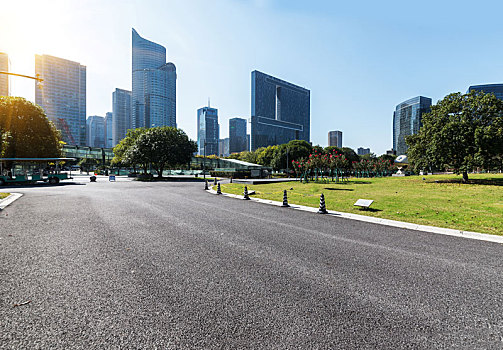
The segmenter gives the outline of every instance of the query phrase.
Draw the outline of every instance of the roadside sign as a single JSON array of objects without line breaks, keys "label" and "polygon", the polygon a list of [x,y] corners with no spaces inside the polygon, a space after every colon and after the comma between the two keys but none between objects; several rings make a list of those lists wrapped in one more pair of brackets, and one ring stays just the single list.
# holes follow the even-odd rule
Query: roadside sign
[{"label": "roadside sign", "polygon": [[109,181],[111,181],[115,182],[116,180],[116,179],[115,175],[110,175],[109,177]]}]

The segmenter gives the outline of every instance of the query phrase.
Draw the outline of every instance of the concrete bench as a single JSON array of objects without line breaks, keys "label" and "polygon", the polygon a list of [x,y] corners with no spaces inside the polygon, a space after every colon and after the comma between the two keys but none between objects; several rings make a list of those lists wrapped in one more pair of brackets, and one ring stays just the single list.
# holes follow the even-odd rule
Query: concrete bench
[{"label": "concrete bench", "polygon": [[358,206],[365,209],[365,210],[368,209],[373,202],[373,200],[362,199],[358,199],[354,204],[354,206]]}]

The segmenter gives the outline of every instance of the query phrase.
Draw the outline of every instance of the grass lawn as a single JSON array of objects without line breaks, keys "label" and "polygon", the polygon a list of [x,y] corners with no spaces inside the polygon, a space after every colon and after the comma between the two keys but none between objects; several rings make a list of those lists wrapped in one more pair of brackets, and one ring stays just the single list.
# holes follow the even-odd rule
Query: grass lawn
[{"label": "grass lawn", "polygon": [[[325,184],[313,183],[304,184],[297,182],[248,186],[248,190],[256,190],[254,197],[278,201],[282,201],[284,189],[288,190],[288,202],[313,207],[319,207],[319,195],[324,193],[327,209],[432,226],[503,235],[503,174],[470,174],[470,184],[461,184],[461,176],[445,175],[424,176],[395,177],[364,179],[352,179],[348,182],[339,184],[329,183]],[[224,193],[243,194],[244,184],[226,184],[221,186]],[[370,210],[365,211],[353,206],[358,198],[375,200]]]},{"label": "grass lawn", "polygon": [[4,198],[5,198],[11,194],[9,193],[0,193],[0,200]]}]

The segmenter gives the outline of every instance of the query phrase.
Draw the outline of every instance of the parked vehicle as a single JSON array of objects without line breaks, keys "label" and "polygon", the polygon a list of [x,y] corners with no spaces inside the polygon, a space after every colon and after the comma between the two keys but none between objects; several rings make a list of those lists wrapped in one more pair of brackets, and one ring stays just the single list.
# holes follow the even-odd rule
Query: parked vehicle
[{"label": "parked vehicle", "polygon": [[[70,169],[70,173],[61,172],[59,164],[61,162],[75,160],[74,158],[0,158],[0,186],[11,184],[47,182],[51,184],[58,184],[61,180],[72,179]],[[9,169],[4,168],[6,164],[10,164]],[[55,165],[51,167],[47,165],[51,163]]]}]

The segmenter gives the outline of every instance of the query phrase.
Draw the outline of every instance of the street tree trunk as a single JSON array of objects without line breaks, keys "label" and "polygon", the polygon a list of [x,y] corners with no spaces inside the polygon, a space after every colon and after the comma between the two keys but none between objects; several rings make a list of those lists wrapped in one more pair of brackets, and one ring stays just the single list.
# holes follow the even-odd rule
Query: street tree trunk
[{"label": "street tree trunk", "polygon": [[468,183],[468,175],[467,171],[463,171],[462,176],[462,181],[464,184]]}]

